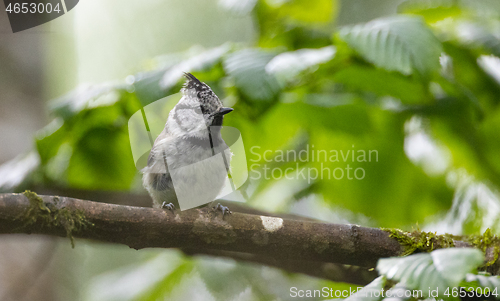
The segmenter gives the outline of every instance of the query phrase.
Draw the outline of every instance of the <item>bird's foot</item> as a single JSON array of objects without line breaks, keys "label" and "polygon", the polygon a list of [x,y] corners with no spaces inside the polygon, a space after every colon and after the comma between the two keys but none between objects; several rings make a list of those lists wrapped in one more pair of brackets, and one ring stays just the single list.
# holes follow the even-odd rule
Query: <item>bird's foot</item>
[{"label": "bird's foot", "polygon": [[171,203],[163,202],[162,206],[161,207],[162,209],[166,209],[172,211],[174,211],[176,209],[174,204],[170,202]]},{"label": "bird's foot", "polygon": [[228,207],[224,206],[219,203],[214,207],[212,208],[216,211],[221,211],[224,217],[227,214],[232,214],[232,213],[229,209]]}]

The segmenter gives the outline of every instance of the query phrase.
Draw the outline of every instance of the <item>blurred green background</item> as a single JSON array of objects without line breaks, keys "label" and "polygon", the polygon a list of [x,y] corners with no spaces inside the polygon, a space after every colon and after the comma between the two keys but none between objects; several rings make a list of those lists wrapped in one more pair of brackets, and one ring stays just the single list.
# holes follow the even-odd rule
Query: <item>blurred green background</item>
[{"label": "blurred green background", "polygon": [[[0,125],[3,144],[0,148],[0,192],[12,192],[27,189],[54,191],[107,191],[108,195],[145,195],[132,155],[127,128],[128,118],[144,106],[179,91],[183,82],[182,71],[190,72],[211,86],[223,102],[235,110],[225,118],[225,124],[241,130],[251,176],[270,168],[273,175],[290,175],[249,180],[242,189],[248,206],[270,212],[299,214],[327,222],[352,223],[375,227],[393,227],[463,234],[480,234],[488,228],[499,232],[500,142],[500,2],[495,0],[413,0],[401,1],[347,0],[297,0],[143,1],[81,1],[70,13],[45,25],[16,34],[9,33],[6,17],[2,15],[0,37]],[[125,247],[78,240],[74,250],[66,240],[20,236],[1,237],[0,297],[4,300],[248,300],[288,300],[290,286],[312,289],[321,287],[344,288],[350,286],[252,264],[207,257],[189,257],[176,250],[130,250]],[[275,157],[267,163],[264,158],[291,150],[318,154],[318,150],[339,152],[339,160],[282,160]],[[323,170],[363,170],[363,179],[305,178],[296,176],[299,170]],[[355,159],[342,160],[341,153],[356,151]],[[366,161],[357,158],[364,150],[367,155]],[[369,150],[378,156],[368,162]],[[15,276],[10,275],[11,268],[19,268]]]}]

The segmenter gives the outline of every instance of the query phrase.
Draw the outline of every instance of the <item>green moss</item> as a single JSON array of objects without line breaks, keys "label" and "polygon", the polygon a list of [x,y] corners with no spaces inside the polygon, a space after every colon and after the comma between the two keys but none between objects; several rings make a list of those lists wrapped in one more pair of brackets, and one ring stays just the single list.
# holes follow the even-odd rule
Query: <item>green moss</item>
[{"label": "green moss", "polygon": [[494,255],[493,259],[485,264],[486,268],[487,267],[494,265],[498,260],[500,252],[500,247],[496,246],[494,248]]},{"label": "green moss", "polygon": [[500,255],[500,238],[492,234],[491,229],[487,229],[483,235],[459,236],[455,236],[450,234],[438,235],[436,233],[419,231],[407,232],[397,229],[381,229],[391,234],[389,236],[397,240],[405,249],[403,256],[409,255],[415,252],[430,252],[436,249],[455,247],[454,241],[463,241],[485,252],[489,247],[494,247],[494,258],[490,261],[486,263],[483,267],[487,267],[496,263]]},{"label": "green moss", "polygon": [[430,252],[433,250],[440,248],[447,248],[454,247],[454,236],[449,234],[439,235],[435,233],[431,232],[416,231],[412,232],[405,232],[401,230],[397,229],[381,229],[389,233],[390,233],[389,237],[396,239],[405,249],[403,256],[406,256],[418,251],[421,252]]},{"label": "green moss", "polygon": [[65,229],[67,237],[70,238],[72,247],[74,248],[74,239],[72,234],[76,231],[79,231],[93,225],[91,222],[87,221],[82,210],[71,210],[65,207],[59,208],[58,204],[60,200],[58,197],[54,197],[53,203],[45,203],[42,198],[35,193],[27,190],[22,194],[27,197],[30,202],[30,206],[24,213],[16,218],[23,221],[23,226],[28,229],[37,224],[37,227],[58,228],[62,227]]},{"label": "green moss", "polygon": [[498,259],[500,251],[500,238],[492,234],[492,230],[488,228],[483,235],[473,235],[466,237],[464,237],[464,241],[469,243],[475,247],[482,250],[484,252],[490,247],[494,247],[494,257],[491,261],[487,262],[484,266],[490,266],[496,263]]},{"label": "green moss", "polygon": [[488,228],[483,235],[473,235],[466,237],[464,237],[464,241],[465,241],[478,248],[484,251],[486,251],[486,249],[494,244],[496,244],[500,243],[500,242],[499,238],[492,234],[491,229]]}]

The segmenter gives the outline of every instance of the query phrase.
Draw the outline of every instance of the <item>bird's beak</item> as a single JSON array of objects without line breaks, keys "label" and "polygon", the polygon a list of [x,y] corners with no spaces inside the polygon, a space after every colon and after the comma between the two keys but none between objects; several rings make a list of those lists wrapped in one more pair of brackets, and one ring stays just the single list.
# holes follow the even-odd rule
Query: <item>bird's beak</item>
[{"label": "bird's beak", "polygon": [[233,111],[233,108],[225,107],[221,108],[216,114],[217,115],[224,115]]}]

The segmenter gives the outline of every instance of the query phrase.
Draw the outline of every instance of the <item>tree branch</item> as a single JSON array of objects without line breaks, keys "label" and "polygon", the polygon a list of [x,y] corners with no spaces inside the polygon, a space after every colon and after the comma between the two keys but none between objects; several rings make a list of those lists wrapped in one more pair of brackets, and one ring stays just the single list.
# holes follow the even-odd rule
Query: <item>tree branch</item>
[{"label": "tree branch", "polygon": [[[259,254],[275,258],[329,262],[370,267],[374,267],[379,258],[400,255],[403,249],[398,242],[390,238],[388,233],[377,229],[366,228],[353,225],[342,225],[293,220],[238,213],[227,215],[223,218],[220,212],[204,209],[194,209],[175,213],[165,210],[149,208],[124,206],[93,202],[64,197],[40,196],[47,208],[53,211],[64,209],[72,213],[71,219],[75,221],[82,218],[94,225],[89,227],[77,227],[70,229],[73,236],[78,237],[124,244],[136,249],[152,247],[173,248],[208,249]],[[31,208],[38,208],[43,205],[29,199],[23,194],[2,194],[0,198],[0,233],[30,233],[66,236],[68,231],[63,224],[48,223],[46,218],[31,216],[31,225],[23,215]]]},{"label": "tree branch", "polygon": [[[279,266],[292,271],[304,270],[307,275],[312,273],[297,263],[303,261],[313,262],[318,267],[328,263],[353,265],[368,268],[374,268],[379,258],[398,256],[404,253],[405,248],[387,232],[379,229],[362,227],[355,225],[343,225],[290,219],[251,214],[235,213],[225,216],[208,208],[171,212],[166,210],[99,203],[66,197],[48,196],[38,196],[32,192],[23,194],[0,194],[0,233],[31,233],[84,238],[128,245],[135,249],[154,247],[165,248],[180,248],[191,254],[206,254],[244,259],[269,265]],[[490,250],[486,251],[487,258],[495,255]],[[314,275],[322,277],[325,273],[319,272]],[[462,246],[470,246],[462,242]]]}]

